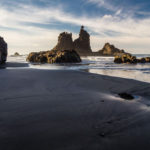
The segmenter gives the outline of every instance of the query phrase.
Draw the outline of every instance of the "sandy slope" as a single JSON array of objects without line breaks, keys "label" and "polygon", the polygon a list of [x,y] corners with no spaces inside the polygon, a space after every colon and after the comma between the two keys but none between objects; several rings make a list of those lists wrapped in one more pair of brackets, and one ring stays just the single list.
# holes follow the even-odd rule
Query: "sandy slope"
[{"label": "sandy slope", "polygon": [[[72,71],[63,71],[27,69],[1,69],[0,73],[0,150],[128,150],[139,149],[150,150],[150,103],[148,99],[150,99],[150,84],[140,82],[136,81],[110,77],[91,74],[82,72]],[[132,101],[126,101],[116,96],[118,92],[130,92],[138,96],[136,100]]]}]

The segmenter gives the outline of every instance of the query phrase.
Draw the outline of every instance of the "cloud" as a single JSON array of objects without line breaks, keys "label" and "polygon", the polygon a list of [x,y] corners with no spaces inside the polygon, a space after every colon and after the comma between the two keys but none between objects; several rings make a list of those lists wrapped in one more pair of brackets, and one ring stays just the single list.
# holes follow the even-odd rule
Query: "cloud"
[{"label": "cloud", "polygon": [[88,0],[87,2],[89,3],[96,4],[96,6],[105,8],[105,9],[116,12],[118,9],[118,7],[113,5],[114,4],[107,1],[109,0]]},{"label": "cloud", "polygon": [[[21,53],[27,53],[30,51],[37,51],[50,49],[56,44],[59,33],[63,31],[56,27],[55,29],[47,28],[43,25],[47,25],[49,26],[54,23],[59,24],[67,23],[67,24],[76,26],[78,27],[83,24],[87,27],[88,30],[91,34],[91,42],[93,50],[99,50],[103,46],[104,42],[109,42],[114,44],[121,48],[129,50],[129,52],[138,53],[142,52],[149,53],[150,43],[149,45],[150,37],[149,29],[150,23],[150,18],[140,19],[136,19],[129,16],[125,18],[120,17],[121,11],[122,10],[118,10],[114,15],[104,15],[101,17],[98,16],[90,18],[90,15],[86,14],[79,16],[69,13],[64,10],[62,5],[55,7],[49,6],[45,8],[40,7],[33,5],[22,5],[18,4],[17,7],[13,7],[9,9],[1,5],[0,14],[0,23],[1,21],[0,28],[1,30],[0,35],[4,37],[9,44],[9,52],[13,53],[18,50]],[[74,39],[78,33],[73,33]],[[41,24],[41,26],[37,28],[36,24]]]}]

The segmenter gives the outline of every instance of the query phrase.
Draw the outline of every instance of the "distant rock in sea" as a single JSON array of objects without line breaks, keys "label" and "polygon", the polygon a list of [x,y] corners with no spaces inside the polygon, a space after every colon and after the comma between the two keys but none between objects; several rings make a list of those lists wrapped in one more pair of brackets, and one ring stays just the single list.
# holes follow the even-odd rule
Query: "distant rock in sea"
[{"label": "distant rock in sea", "polygon": [[81,62],[80,56],[78,54],[75,50],[62,50],[58,51],[50,50],[52,51],[38,52],[33,52],[28,55],[27,60],[27,61],[35,63],[51,63],[49,64],[56,63],[76,63]]},{"label": "distant rock in sea", "polygon": [[92,52],[90,44],[90,36],[88,32],[84,30],[84,26],[81,26],[80,33],[79,34],[79,38],[77,39],[73,42],[74,46],[74,48],[80,56],[83,56],[92,55]]},{"label": "distant rock in sea", "polygon": [[2,64],[6,62],[7,58],[7,44],[1,36],[0,39],[0,64]]},{"label": "distant rock in sea", "polygon": [[21,55],[17,52],[15,52],[13,56],[19,56]]},{"label": "distant rock in sea", "polygon": [[150,63],[150,57],[149,57],[138,59],[135,57],[137,56],[133,56],[130,54],[125,53],[127,54],[117,55],[115,57],[114,62],[119,64],[124,63],[132,64],[141,63]]},{"label": "distant rock in sea", "polygon": [[98,52],[100,55],[113,56],[120,54],[122,54],[127,53],[123,50],[121,50],[117,48],[113,45],[109,44],[111,43],[106,43],[102,49],[103,50],[99,50]]}]

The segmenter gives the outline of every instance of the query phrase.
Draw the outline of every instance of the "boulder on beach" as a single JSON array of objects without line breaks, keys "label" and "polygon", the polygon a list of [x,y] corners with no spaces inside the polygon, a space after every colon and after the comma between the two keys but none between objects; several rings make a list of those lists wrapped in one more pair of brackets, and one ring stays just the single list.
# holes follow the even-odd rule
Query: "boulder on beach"
[{"label": "boulder on beach", "polygon": [[6,62],[7,58],[7,44],[1,36],[0,39],[0,64],[2,64]]},{"label": "boulder on beach", "polygon": [[122,54],[127,53],[123,50],[121,50],[117,48],[113,45],[109,44],[111,43],[106,43],[102,49],[103,50],[100,50],[97,52],[101,55],[114,56],[120,54]]},{"label": "boulder on beach", "polygon": [[141,63],[150,63],[150,57],[148,57],[144,58],[138,59],[138,62]]},{"label": "boulder on beach", "polygon": [[56,63],[77,63],[81,62],[80,56],[78,54],[75,50],[66,50],[56,51],[52,50],[54,51],[38,52],[33,52],[28,55],[27,60],[27,61],[37,63],[51,63],[49,64]]},{"label": "boulder on beach", "polygon": [[89,33],[85,30],[84,31],[84,26],[81,26],[80,33],[79,34],[79,38],[76,39],[73,44],[74,44],[74,48],[80,56],[83,56],[92,55],[92,52],[90,44],[90,37]]},{"label": "boulder on beach", "polygon": [[128,100],[133,100],[134,98],[135,97],[130,94],[125,92],[126,93],[119,93],[118,95],[122,98]]}]

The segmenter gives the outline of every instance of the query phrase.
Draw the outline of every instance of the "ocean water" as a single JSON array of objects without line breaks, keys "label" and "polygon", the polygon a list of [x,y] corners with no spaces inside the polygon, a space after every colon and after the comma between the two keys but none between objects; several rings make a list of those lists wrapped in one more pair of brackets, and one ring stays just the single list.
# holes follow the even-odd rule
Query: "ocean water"
[{"label": "ocean water", "polygon": [[[17,64],[21,63],[23,64],[25,63],[27,65],[21,65],[20,67],[22,68],[27,68],[25,67],[40,69],[47,69],[54,70],[58,69],[63,70],[75,70],[84,71],[92,73],[105,75],[110,76],[125,78],[133,79],[145,82],[149,82],[150,84],[150,63],[144,64],[116,64],[113,62],[114,58],[112,57],[82,57],[82,61],[81,63],[71,64],[28,64],[26,61],[26,56],[21,56],[15,57],[9,56],[8,59],[8,64],[14,63],[12,64],[15,64],[11,66],[6,69],[11,69],[15,68],[15,66],[19,67],[19,66],[20,65],[14,65]],[[150,58],[150,54],[148,55],[144,55],[138,54],[140,55],[135,55],[139,58],[141,57],[145,57],[149,56]]]}]

